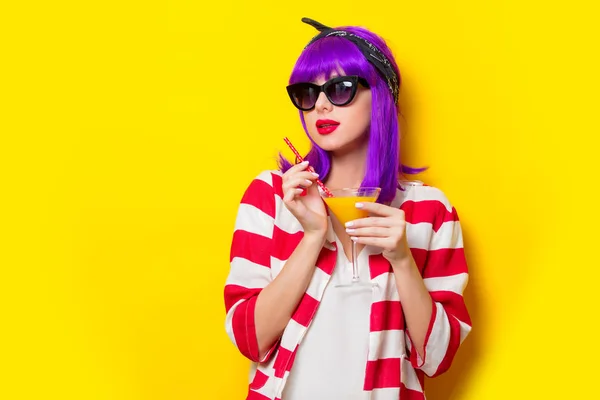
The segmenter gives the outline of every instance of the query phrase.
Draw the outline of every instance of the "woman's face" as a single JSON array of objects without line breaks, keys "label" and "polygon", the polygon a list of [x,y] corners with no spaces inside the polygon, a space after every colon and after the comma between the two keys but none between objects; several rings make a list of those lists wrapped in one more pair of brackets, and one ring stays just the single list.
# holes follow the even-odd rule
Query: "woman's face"
[{"label": "woman's face", "polygon": [[[344,106],[336,106],[331,103],[323,92],[320,93],[314,108],[304,112],[304,118],[309,135],[320,148],[335,153],[345,153],[367,145],[368,139],[368,132],[371,120],[372,102],[371,90],[359,84],[357,92],[352,102]],[[327,81],[323,76],[312,83],[321,85]],[[338,76],[335,72],[331,78]]]}]

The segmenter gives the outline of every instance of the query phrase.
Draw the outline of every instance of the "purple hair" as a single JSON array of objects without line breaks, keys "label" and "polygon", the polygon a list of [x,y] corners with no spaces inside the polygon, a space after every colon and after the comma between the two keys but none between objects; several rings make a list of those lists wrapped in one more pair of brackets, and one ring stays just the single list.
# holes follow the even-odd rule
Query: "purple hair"
[{"label": "purple hair", "polygon": [[[400,163],[398,109],[395,104],[387,83],[353,43],[341,37],[326,37],[315,42],[306,48],[299,57],[292,72],[289,83],[308,82],[313,81],[322,76],[329,80],[333,72],[357,75],[368,81],[372,95],[372,109],[365,175],[361,187],[380,187],[381,191],[378,202],[390,202],[395,196],[398,185],[399,173],[415,174],[423,171],[427,168],[411,168]],[[329,173],[331,162],[329,153],[318,146],[308,134],[303,114],[300,110],[300,118],[304,129],[312,144],[306,158],[324,181]],[[339,27],[338,29],[345,30],[363,38],[374,44],[387,57],[400,78],[398,67],[389,48],[381,37],[361,27]],[[293,165],[280,154],[279,166],[283,173]]]}]

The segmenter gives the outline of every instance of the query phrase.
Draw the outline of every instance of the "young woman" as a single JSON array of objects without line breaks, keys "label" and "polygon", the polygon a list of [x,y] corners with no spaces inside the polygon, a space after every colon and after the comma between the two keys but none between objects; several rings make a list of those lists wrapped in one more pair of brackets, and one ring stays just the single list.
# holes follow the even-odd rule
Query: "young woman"
[{"label": "young woman", "polygon": [[[263,171],[250,184],[241,200],[231,247],[231,270],[225,286],[226,331],[243,355],[253,361],[247,399],[275,400],[424,399],[424,375],[437,376],[448,369],[459,347],[471,329],[471,322],[462,295],[468,276],[460,224],[455,210],[440,189],[401,179],[402,175],[418,172],[399,163],[398,96],[401,78],[390,49],[380,37],[361,27],[329,28],[305,17],[304,21],[320,31],[302,52],[292,72],[288,92],[312,145],[305,162],[293,165],[282,158],[279,171]],[[326,206],[315,183],[318,177],[329,188],[380,187],[378,201],[355,204],[370,216],[342,224]],[[360,285],[344,284],[352,281],[351,245],[353,240],[357,246]]]}]

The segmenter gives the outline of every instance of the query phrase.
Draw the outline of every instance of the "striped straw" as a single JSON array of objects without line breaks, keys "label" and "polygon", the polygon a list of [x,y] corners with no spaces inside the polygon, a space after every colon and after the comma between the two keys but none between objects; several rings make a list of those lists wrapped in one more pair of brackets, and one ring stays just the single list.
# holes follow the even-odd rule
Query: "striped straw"
[{"label": "striped straw", "polygon": [[[299,162],[303,162],[304,160],[303,158],[292,144],[287,137],[284,137],[284,140],[286,143],[290,148],[295,155],[297,159]],[[325,193],[327,197],[334,197],[330,190],[318,179],[316,179],[316,180],[318,184]],[[308,169],[311,172],[315,173],[315,170],[311,167],[313,166],[309,166]]]}]

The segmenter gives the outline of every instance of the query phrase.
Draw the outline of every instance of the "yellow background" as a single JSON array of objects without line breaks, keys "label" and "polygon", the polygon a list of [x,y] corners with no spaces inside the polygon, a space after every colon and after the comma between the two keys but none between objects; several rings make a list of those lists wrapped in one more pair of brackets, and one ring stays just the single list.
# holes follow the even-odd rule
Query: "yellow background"
[{"label": "yellow background", "polygon": [[599,351],[596,342],[598,307],[598,203],[597,199],[598,111],[597,13],[582,2],[447,0],[430,1],[328,2],[309,0],[286,4],[274,1],[188,1],[160,2],[51,2],[2,5],[0,15],[1,92],[0,125],[1,238],[0,243],[0,399],[133,400],[243,399],[248,364],[225,337],[222,287],[228,271],[229,243],[238,201],[248,182],[263,169],[273,168],[276,151],[285,150],[284,134],[305,151],[307,142],[284,88],[296,57],[314,32],[299,19],[306,15],[327,24],[361,24],[385,36],[395,53],[403,75],[402,103],[406,120],[403,147],[404,160],[414,166],[431,166],[421,179],[444,190],[461,214],[472,278],[466,294],[475,327],[448,374],[428,383],[430,399],[586,398],[596,391]]}]

